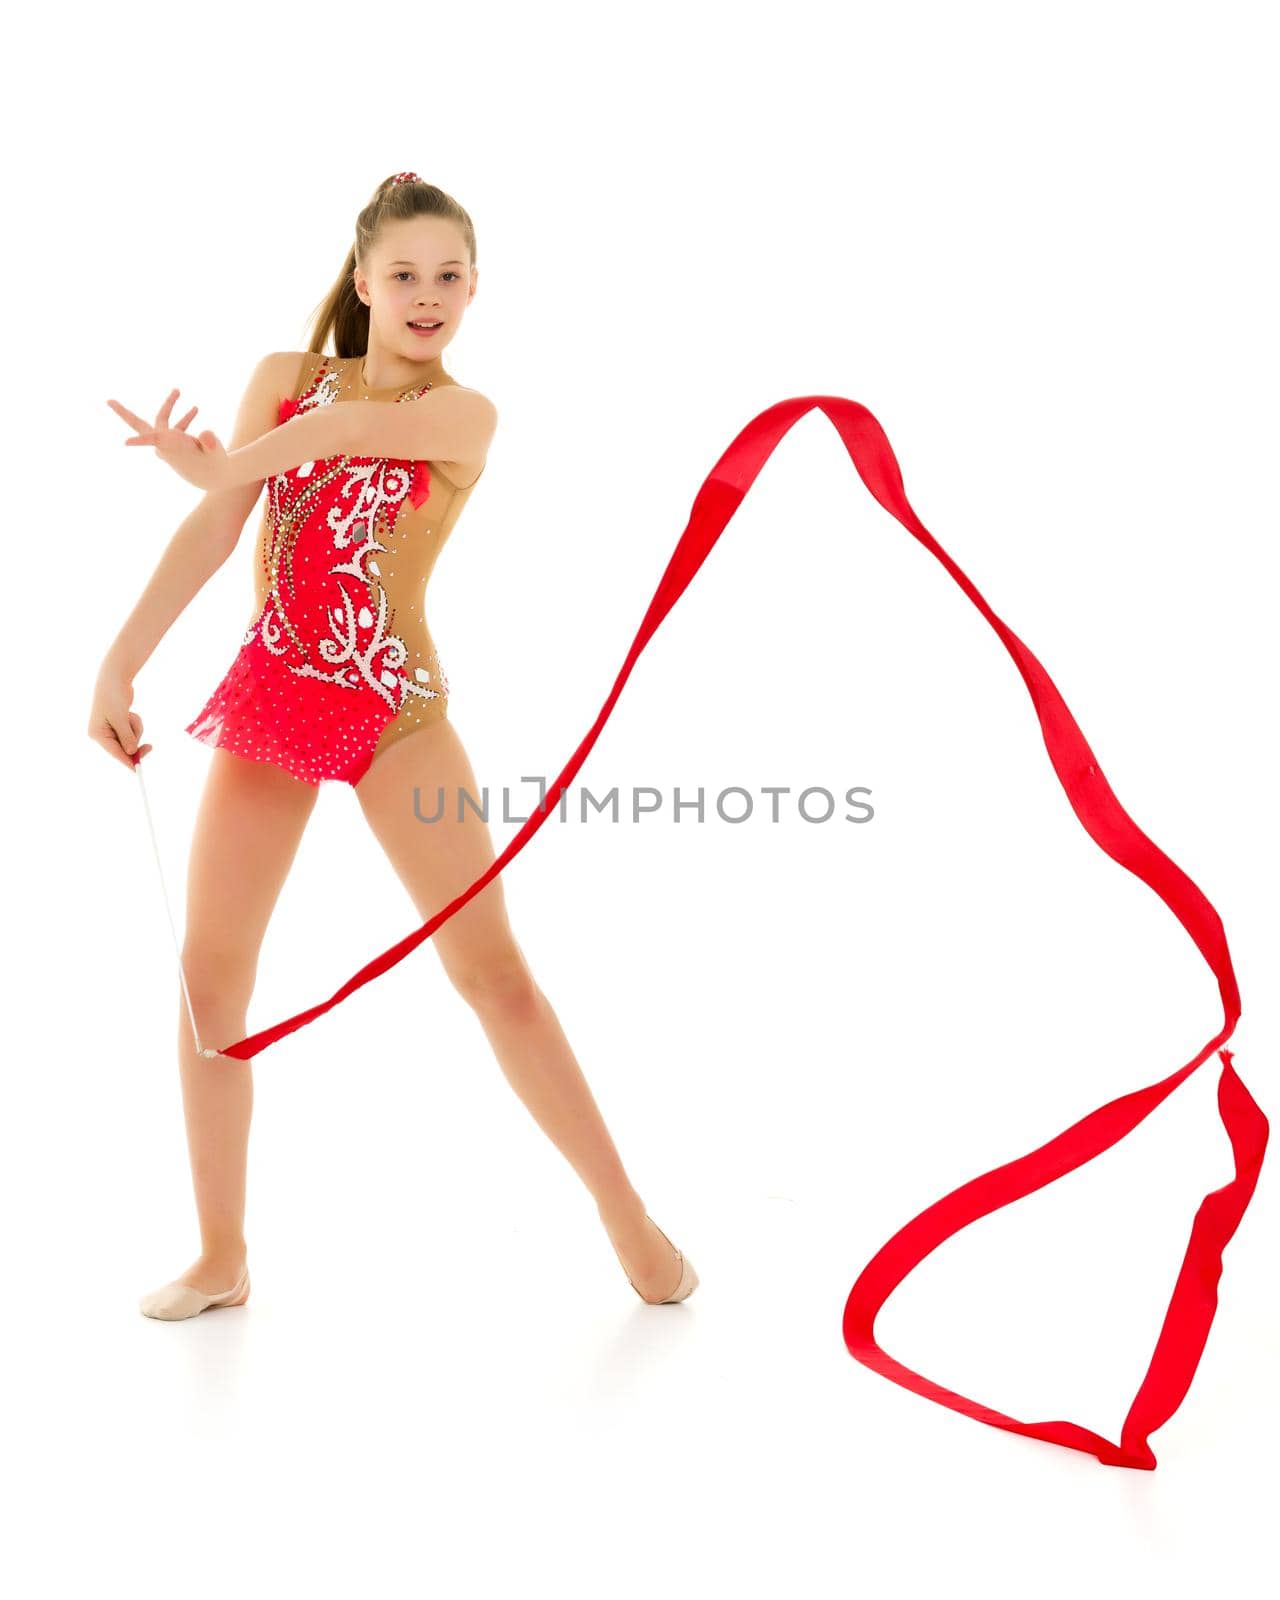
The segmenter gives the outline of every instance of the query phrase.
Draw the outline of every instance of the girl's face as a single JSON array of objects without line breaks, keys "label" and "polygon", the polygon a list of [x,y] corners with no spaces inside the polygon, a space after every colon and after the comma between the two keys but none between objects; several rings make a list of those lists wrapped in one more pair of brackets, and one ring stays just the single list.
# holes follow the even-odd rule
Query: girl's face
[{"label": "girl's face", "polygon": [[[468,264],[466,246],[459,229],[445,218],[416,217],[385,226],[363,270],[357,266],[354,275],[355,290],[370,310],[370,348],[376,343],[386,353],[418,360],[437,356],[456,333],[463,314],[475,294],[478,272]],[[419,334],[410,323],[439,320],[441,327],[429,335]]]}]

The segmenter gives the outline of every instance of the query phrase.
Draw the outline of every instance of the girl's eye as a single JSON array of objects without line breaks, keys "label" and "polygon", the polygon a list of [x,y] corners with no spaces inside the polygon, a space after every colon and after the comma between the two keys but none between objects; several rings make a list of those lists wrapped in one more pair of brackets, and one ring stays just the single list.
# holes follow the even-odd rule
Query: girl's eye
[{"label": "girl's eye", "polygon": [[[461,276],[456,272],[451,270],[443,276],[453,279],[457,279]],[[394,275],[397,278],[410,275],[407,270],[402,269]]]}]

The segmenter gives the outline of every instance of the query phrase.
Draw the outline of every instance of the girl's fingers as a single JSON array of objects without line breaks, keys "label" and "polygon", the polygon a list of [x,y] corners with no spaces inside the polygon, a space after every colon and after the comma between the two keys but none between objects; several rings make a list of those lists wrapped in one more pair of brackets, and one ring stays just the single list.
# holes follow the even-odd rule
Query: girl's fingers
[{"label": "girl's fingers", "polygon": [[135,766],[153,747],[149,744],[140,743],[143,732],[143,720],[138,712],[130,710],[129,718],[132,741],[136,747],[133,753],[132,761]]},{"label": "girl's fingers", "polygon": [[113,733],[94,733],[92,737],[113,759],[131,770],[135,764],[132,758],[126,753]]},{"label": "girl's fingers", "polygon": [[185,432],[198,413],[198,406],[193,406],[178,422],[170,424],[169,417],[174,402],[180,391],[174,388],[169,394],[157,415],[156,422],[150,424],[114,399],[107,399],[107,405],[134,428],[135,436],[124,440],[125,445],[158,445],[161,432],[171,432],[191,437]]},{"label": "girl's fingers", "polygon": [[[114,399],[108,399],[107,403],[114,411],[138,430],[144,432],[154,430],[162,421],[167,427],[169,414],[175,400],[180,393],[179,389],[172,389],[157,415],[156,422],[148,423]],[[187,418],[177,427],[185,427],[199,408],[192,408]]]}]

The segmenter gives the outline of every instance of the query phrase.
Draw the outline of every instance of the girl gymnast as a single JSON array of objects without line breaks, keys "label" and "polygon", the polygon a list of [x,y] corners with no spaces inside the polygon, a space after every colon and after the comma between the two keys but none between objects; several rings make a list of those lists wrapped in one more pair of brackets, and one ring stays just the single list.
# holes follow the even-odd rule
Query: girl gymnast
[{"label": "girl gymnast", "polygon": [[[424,920],[470,885],[495,858],[488,825],[471,807],[424,829],[403,801],[416,785],[479,794],[474,771],[448,710],[448,682],[423,615],[424,590],[436,559],[484,468],[498,416],[492,401],[449,375],[442,360],[477,292],[476,237],[468,212],[442,190],[406,171],[384,181],[355,220],[354,241],[332,290],[315,315],[308,350],[267,354],[249,378],[228,450],[211,433],[189,434],[196,407],[173,423],[174,389],[150,423],[113,399],[107,402],[134,430],[125,445],[145,445],[205,495],[177,531],[103,661],[95,683],[88,734],[130,769],[151,752],[133,704],[133,679],[182,610],[232,552],[265,485],[266,493],[254,556],[254,612],[230,667],[186,730],[212,750],[191,844],[181,959],[190,1004],[204,1039],[243,1039],[262,939],[323,781],[349,782],[373,832]],[[561,1026],[512,933],[498,876],[436,931],[432,942],[454,987],[474,1011],[508,1081],[593,1196],[604,1229],[634,1290],[649,1304],[683,1301],[699,1282],[692,1265],[645,1212]],[[178,1055],[201,1250],[180,1277],[141,1298],[143,1315],[170,1321],[246,1301],[249,1291],[245,1220],[247,1150],[253,1095],[251,1062],[200,1050],[186,1006],[179,1005]]]}]

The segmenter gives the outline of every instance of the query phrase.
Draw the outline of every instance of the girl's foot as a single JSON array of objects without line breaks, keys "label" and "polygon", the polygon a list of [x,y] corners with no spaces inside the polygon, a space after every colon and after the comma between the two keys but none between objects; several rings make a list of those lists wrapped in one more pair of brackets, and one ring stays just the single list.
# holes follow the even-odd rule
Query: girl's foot
[{"label": "girl's foot", "polygon": [[144,1315],[167,1320],[181,1320],[214,1306],[241,1305],[247,1301],[249,1289],[246,1255],[242,1253],[201,1255],[178,1279],[143,1296],[139,1304]]},{"label": "girl's foot", "polygon": [[621,1217],[607,1215],[601,1210],[601,1219],[627,1276],[641,1298],[651,1303],[660,1303],[676,1291],[682,1279],[682,1263],[674,1248],[654,1222],[640,1208],[639,1212],[632,1211]]}]

